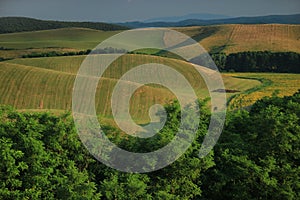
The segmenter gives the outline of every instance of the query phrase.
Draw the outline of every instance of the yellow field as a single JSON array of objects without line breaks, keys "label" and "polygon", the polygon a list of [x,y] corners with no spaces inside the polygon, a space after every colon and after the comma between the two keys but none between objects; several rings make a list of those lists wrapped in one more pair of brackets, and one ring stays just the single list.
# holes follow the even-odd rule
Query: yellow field
[{"label": "yellow field", "polygon": [[241,77],[249,79],[254,79],[261,80],[263,84],[253,88],[248,91],[244,92],[245,93],[238,94],[230,101],[229,106],[230,109],[237,109],[243,107],[251,106],[256,101],[263,98],[263,97],[275,95],[280,97],[287,96],[291,96],[300,89],[300,74],[292,74],[258,73],[229,73],[225,75],[236,77]]},{"label": "yellow field", "polygon": [[265,25],[222,25],[199,27],[193,27],[175,28],[175,30],[179,31],[188,35],[198,41],[208,51],[216,52],[221,51],[227,54],[245,51],[262,51],[266,50],[271,51],[277,51],[282,52],[291,51],[300,53],[300,25],[267,24]]}]

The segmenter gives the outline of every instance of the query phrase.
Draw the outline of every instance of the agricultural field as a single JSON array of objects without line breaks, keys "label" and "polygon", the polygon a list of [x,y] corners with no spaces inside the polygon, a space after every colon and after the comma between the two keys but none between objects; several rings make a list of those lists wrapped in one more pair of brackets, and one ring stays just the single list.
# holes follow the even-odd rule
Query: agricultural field
[{"label": "agricultural field", "polygon": [[66,50],[75,51],[90,49],[94,48],[99,43],[107,38],[120,32],[121,31],[102,31],[84,28],[63,28],[61,29],[48,30],[42,31],[27,32],[4,34],[0,34],[0,47],[7,49],[9,49],[4,51],[0,51],[0,57],[9,57],[9,54],[16,56],[12,53],[19,55],[21,54],[17,52],[27,50],[26,54],[34,50],[34,52],[42,52],[49,51],[62,50],[62,53],[64,49]]},{"label": "agricultural field", "polygon": [[[0,103],[12,105],[19,109],[38,109],[71,110],[71,100],[72,90],[76,74],[85,56],[71,56],[69,57],[33,58],[27,59],[16,59],[0,63],[0,68],[1,72],[0,79],[2,83],[0,90]],[[126,55],[115,61],[108,69],[105,73],[99,84],[97,96],[97,106],[99,115],[107,118],[111,118],[110,102],[109,98],[118,79],[127,71],[133,67],[146,63],[153,62],[164,64],[172,67],[177,70],[189,80],[199,98],[203,99],[208,97],[208,91],[201,77],[197,73],[193,67],[183,61],[155,56],[137,55]],[[154,85],[147,85],[138,89],[132,98],[131,111],[134,119],[140,119],[141,124],[148,120],[148,108],[155,103],[167,104],[170,101],[175,99],[175,96],[165,88]],[[226,89],[239,91],[242,92],[248,90],[261,84],[258,80],[246,80],[224,75],[224,82]],[[136,105],[144,106],[143,108],[134,106]],[[228,97],[235,94],[229,93]],[[104,96],[108,98],[100,98]]]},{"label": "agricultural field", "polygon": [[214,53],[223,52],[227,54],[240,52],[247,51],[265,51],[265,50],[277,52],[288,52],[290,51],[300,53],[300,36],[300,25],[267,24],[263,25],[248,25],[236,24],[234,25],[220,25],[212,26],[196,27],[192,27],[174,28],[178,31],[188,35],[197,41],[208,51]]},{"label": "agricultural field", "polygon": [[242,107],[248,107],[255,103],[258,100],[268,96],[276,96],[281,97],[286,96],[290,96],[297,92],[300,88],[300,74],[294,74],[262,73],[226,73],[226,76],[236,77],[240,78],[244,78],[250,80],[260,80],[262,84],[252,88],[242,93],[232,96],[229,101],[229,109],[238,109]]},{"label": "agricultural field", "polygon": [[63,28],[61,29],[48,30],[42,31],[27,32],[4,34],[0,34],[0,43],[2,47],[9,48],[23,49],[34,48],[60,47],[69,48],[84,49],[91,48],[107,38],[111,36],[120,32],[121,31],[102,31],[84,28]]}]

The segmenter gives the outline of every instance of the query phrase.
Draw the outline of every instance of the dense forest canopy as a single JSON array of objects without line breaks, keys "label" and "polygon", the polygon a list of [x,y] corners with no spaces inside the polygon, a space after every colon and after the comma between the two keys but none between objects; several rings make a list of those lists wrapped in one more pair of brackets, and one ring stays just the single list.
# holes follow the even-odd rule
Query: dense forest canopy
[{"label": "dense forest canopy", "polygon": [[[186,153],[171,165],[163,169],[149,173],[141,174],[122,173],[107,167],[95,160],[82,145],[75,130],[72,118],[69,113],[58,116],[47,113],[35,113],[19,112],[9,107],[0,107],[0,170],[0,199],[124,199],[227,199],[298,199],[300,195],[300,156],[300,91],[292,96],[280,98],[275,96],[262,99],[256,102],[249,111],[240,110],[228,113],[225,128],[214,150],[206,157],[202,159],[198,157],[199,150],[203,137],[206,133],[210,115],[202,104],[200,124],[196,139]],[[180,105],[176,102],[167,106],[168,119],[164,128],[154,137],[145,140],[130,138],[125,139],[117,130],[105,125],[105,133],[117,144],[122,148],[137,152],[146,152],[164,145],[172,138],[180,120]]]},{"label": "dense forest canopy", "polygon": [[293,52],[281,52],[259,51],[250,51],[246,52],[233,53],[228,55],[222,53],[212,54],[212,58],[220,70],[226,71],[247,72],[265,72],[296,73],[300,73],[300,54]]}]

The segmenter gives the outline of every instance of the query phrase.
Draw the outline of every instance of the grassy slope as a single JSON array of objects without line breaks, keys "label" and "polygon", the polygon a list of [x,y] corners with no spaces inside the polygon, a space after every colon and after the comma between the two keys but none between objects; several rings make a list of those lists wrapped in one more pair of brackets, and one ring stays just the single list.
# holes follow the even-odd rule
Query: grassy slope
[{"label": "grassy slope", "polygon": [[[0,63],[0,68],[1,72],[0,79],[2,83],[0,87],[0,103],[12,105],[19,109],[62,109],[70,110],[71,106],[71,99],[72,89],[76,74],[79,67],[85,56],[73,56],[71,57],[37,58],[27,59],[16,59]],[[133,67],[145,63],[154,62],[164,64],[172,67],[177,70],[188,79],[199,97],[203,98],[207,97],[208,92],[200,76],[196,75],[195,69],[184,62],[173,59],[162,58],[158,57],[141,55],[126,55],[114,62],[104,75],[105,79],[100,82],[98,92],[96,96],[101,97],[105,96],[108,98],[98,98],[97,103],[98,113],[109,118],[111,115],[109,98],[118,79],[127,71]],[[133,118],[140,119],[140,122],[145,122],[148,118],[147,109],[155,103],[165,104],[175,98],[169,91],[161,87],[148,85],[140,88],[136,92],[131,102],[131,106]],[[257,80],[243,80],[224,75],[224,81],[226,88],[243,91],[247,90],[260,84]]]},{"label": "grassy slope", "polygon": [[97,22],[66,22],[62,21],[42,20],[24,17],[0,17],[0,33],[11,33],[29,31],[47,30],[51,29],[64,28],[76,27],[85,28],[89,28],[97,30],[109,31],[116,30],[120,30],[129,29],[126,27],[113,24],[112,24]]},{"label": "grassy slope", "polygon": [[121,31],[102,31],[84,28],[64,28],[60,29],[48,30],[43,31],[25,32],[20,33],[0,34],[0,46],[2,47],[19,49],[36,48],[59,47],[63,48],[67,48],[80,49],[78,50],[93,48],[102,41],[111,36],[120,32]]},{"label": "grassy slope", "polygon": [[300,25],[292,25],[270,24],[264,25],[223,25],[200,27],[194,27],[176,28],[175,30],[182,32],[192,37],[197,41],[199,41],[201,45],[209,51],[217,52],[220,51],[227,53],[227,54],[232,53],[244,51],[262,51],[266,50],[273,51],[278,51],[282,52],[287,51],[291,51],[300,53]]}]

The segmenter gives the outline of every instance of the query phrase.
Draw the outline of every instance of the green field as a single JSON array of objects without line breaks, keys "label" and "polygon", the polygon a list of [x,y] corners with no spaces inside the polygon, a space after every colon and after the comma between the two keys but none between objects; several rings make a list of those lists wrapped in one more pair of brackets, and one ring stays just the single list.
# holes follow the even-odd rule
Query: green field
[{"label": "green field", "polygon": [[0,34],[0,45],[1,47],[17,49],[42,48],[47,48],[51,47],[60,48],[68,48],[81,50],[94,48],[95,46],[107,38],[120,32],[121,31],[102,31],[84,28],[64,28],[62,29],[48,30],[42,31],[28,32],[16,33],[4,34]]}]

